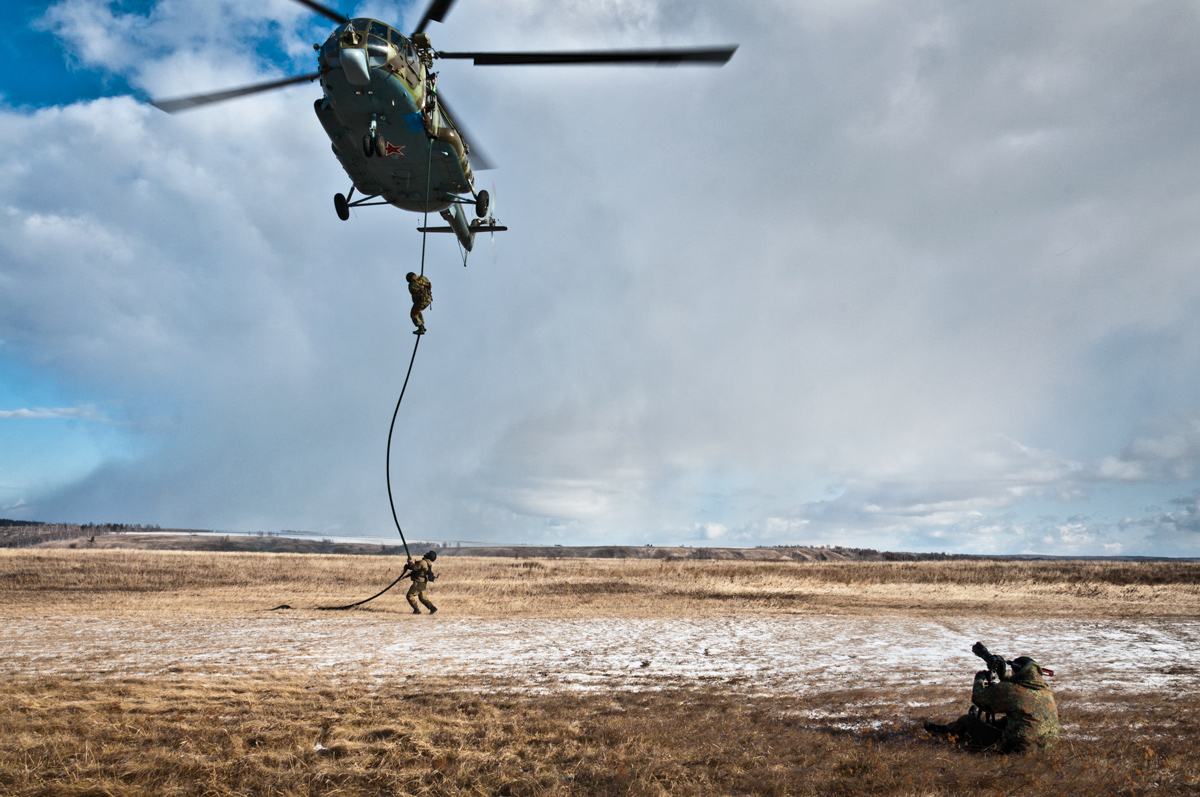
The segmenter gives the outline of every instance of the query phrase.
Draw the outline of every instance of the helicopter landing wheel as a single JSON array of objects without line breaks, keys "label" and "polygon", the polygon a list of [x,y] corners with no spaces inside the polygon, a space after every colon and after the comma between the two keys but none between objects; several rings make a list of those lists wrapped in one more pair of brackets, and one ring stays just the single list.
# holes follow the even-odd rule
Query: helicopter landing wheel
[{"label": "helicopter landing wheel", "polygon": [[482,190],[477,194],[475,206],[475,210],[477,217],[481,218],[485,217],[489,208],[490,197],[486,190]]},{"label": "helicopter landing wheel", "polygon": [[340,193],[336,193],[334,199],[334,203],[336,212],[339,218],[344,221],[348,220],[350,213],[349,204],[346,196]]},{"label": "helicopter landing wheel", "polygon": [[375,154],[376,150],[375,145],[376,139],[369,134],[363,136],[363,152],[365,157],[370,158]]},{"label": "helicopter landing wheel", "polygon": [[385,143],[381,136],[377,134],[372,137],[372,145],[375,156],[383,158],[385,155]]}]

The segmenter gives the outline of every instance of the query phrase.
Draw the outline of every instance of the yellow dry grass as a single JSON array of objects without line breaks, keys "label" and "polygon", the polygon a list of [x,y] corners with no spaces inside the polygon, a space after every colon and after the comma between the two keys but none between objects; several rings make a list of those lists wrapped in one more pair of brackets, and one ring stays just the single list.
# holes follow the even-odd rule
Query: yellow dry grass
[{"label": "yellow dry grass", "polygon": [[271,678],[87,681],[72,677],[0,683],[0,793],[14,797],[108,795],[644,795],[1003,795],[1195,794],[1200,788],[1200,762],[1193,752],[1200,716],[1196,705],[1141,698],[1098,710],[1064,708],[1064,720],[1087,738],[1066,739],[1052,753],[1024,756],[973,755],[928,738],[900,702],[920,695],[866,691],[786,698],[747,697],[711,689],[641,693],[518,695],[470,691],[461,684],[428,685],[420,691],[277,673]]},{"label": "yellow dry grass", "polygon": [[[1200,562],[984,561],[843,563],[573,559],[521,559],[442,557],[435,566],[441,577],[431,591],[435,601],[459,617],[652,617],[709,616],[715,613],[958,614],[1053,617],[1192,617],[1200,615]],[[367,597],[393,581],[403,561],[393,557],[102,550],[23,549],[0,551],[0,614],[53,613],[64,610],[94,614],[191,613],[221,616],[288,604],[298,609],[349,603]],[[401,584],[376,604],[396,606],[405,585]]]},{"label": "yellow dry grass", "polygon": [[[1085,685],[1058,693],[1067,738],[1053,754],[1011,757],[971,755],[927,738],[920,730],[921,715],[948,721],[964,708],[963,691],[919,685],[756,697],[710,686],[664,691],[522,694],[520,684],[426,678],[397,683],[289,670],[244,676],[173,668],[156,678],[75,675],[10,676],[0,684],[0,794],[16,797],[126,795],[717,795],[1200,794],[1200,760],[1193,754],[1200,729],[1200,705],[1172,694],[1105,695],[1102,702]],[[688,617],[719,613],[930,614],[1091,618],[1196,617],[1200,608],[1200,563],[1053,562],[793,563],[625,560],[526,560],[441,558],[434,598],[453,617]],[[393,579],[400,562],[379,557],[347,556],[25,549],[0,551],[0,616],[38,620],[31,627],[86,632],[73,617],[188,615],[242,617],[287,602],[297,609],[364,598]],[[403,596],[388,594],[392,611]]]}]

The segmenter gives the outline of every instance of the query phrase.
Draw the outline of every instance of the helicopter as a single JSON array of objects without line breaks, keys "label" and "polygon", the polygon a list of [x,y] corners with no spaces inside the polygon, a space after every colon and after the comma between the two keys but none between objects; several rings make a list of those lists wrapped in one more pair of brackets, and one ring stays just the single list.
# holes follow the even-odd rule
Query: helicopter
[{"label": "helicopter", "polygon": [[[349,220],[351,208],[387,204],[416,213],[438,212],[449,227],[418,227],[421,232],[453,232],[466,251],[471,251],[476,233],[507,230],[490,213],[491,198],[486,190],[476,190],[474,171],[495,168],[457,120],[437,86],[434,64],[437,59],[469,59],[477,66],[642,64],[662,66],[685,64],[721,66],[728,62],[738,46],[623,50],[516,52],[447,52],[435,50],[426,29],[430,22],[441,22],[456,0],[432,0],[413,33],[407,36],[384,22],[368,18],[349,18],[315,0],[294,0],[339,25],[322,44],[314,44],[318,59],[317,72],[223,91],[151,102],[157,109],[173,113],[319,79],[324,94],[314,102],[315,114],[331,141],[333,152],[351,180],[349,192],[334,195],[334,209],[340,220]],[[476,218],[468,221],[463,205],[473,207]]]}]

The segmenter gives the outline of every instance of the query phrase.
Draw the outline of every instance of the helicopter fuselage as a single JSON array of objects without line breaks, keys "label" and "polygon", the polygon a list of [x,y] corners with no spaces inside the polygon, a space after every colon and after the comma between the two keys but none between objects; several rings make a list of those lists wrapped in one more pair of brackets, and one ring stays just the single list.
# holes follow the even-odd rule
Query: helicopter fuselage
[{"label": "helicopter fuselage", "polygon": [[333,151],[355,187],[366,198],[377,197],[401,209],[416,212],[434,212],[450,209],[465,222],[458,202],[475,195],[474,180],[465,143],[445,112],[436,101],[436,91],[430,86],[428,49],[417,49],[406,36],[380,21],[354,18],[334,32],[320,49],[320,82],[325,95],[314,104],[316,114],[332,143]]}]

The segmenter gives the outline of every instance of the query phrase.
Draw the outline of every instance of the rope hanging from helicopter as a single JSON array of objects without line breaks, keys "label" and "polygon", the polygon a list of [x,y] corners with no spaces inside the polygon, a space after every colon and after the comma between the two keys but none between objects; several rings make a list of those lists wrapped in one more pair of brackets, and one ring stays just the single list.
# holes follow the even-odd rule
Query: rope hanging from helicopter
[{"label": "rope hanging from helicopter", "polygon": [[[390,456],[391,444],[397,417],[412,371],[420,341],[423,335],[417,334],[406,375],[392,417],[387,440],[385,471],[389,503],[394,523],[402,541],[407,558],[412,558],[396,511],[390,477]],[[320,610],[344,610],[351,609],[371,601],[386,593],[408,574],[404,572],[380,592],[366,599],[343,606],[328,606],[316,607]],[[427,185],[425,194],[424,227],[428,228],[428,208],[431,185],[432,139],[429,139],[429,152],[427,166]],[[426,241],[428,233],[423,231],[420,268],[420,273],[423,277],[426,255]]]},{"label": "rope hanging from helicopter", "polygon": [[[423,85],[435,58],[469,59],[479,66],[518,65],[577,65],[640,64],[656,66],[673,66],[686,63],[720,66],[729,61],[738,46],[523,52],[448,52],[435,50],[425,29],[429,22],[441,22],[456,0],[431,0],[415,30],[407,37],[386,23],[363,17],[353,19],[317,0],[296,0],[310,10],[339,25],[323,44],[313,44],[319,55],[319,69],[315,72],[226,90],[152,101],[153,106],[172,114],[213,103],[222,102],[319,79],[327,97],[313,104],[319,119],[330,135],[335,155],[352,171],[338,142],[346,128],[356,128],[357,122],[338,113],[344,97],[353,117],[362,105],[351,98],[364,94],[360,87],[373,86],[378,90],[400,92],[395,99],[415,98],[413,79],[393,80],[391,75],[416,74]],[[464,267],[478,231],[493,233],[506,230],[489,214],[485,224],[467,224],[462,207],[466,197],[449,197],[458,213],[445,231],[456,233]],[[399,408],[405,393],[420,342],[418,335],[389,430],[387,452],[387,484],[392,516],[407,554],[409,550],[396,513],[390,481],[390,447]],[[354,201],[354,184],[347,195],[334,195],[336,213],[345,222],[353,208],[393,203],[375,194]],[[424,277],[433,141],[430,137],[420,275]],[[462,146],[455,146],[463,160],[464,172],[471,169],[464,156],[471,151],[461,124],[447,126],[457,129]],[[477,217],[484,218],[490,198],[484,190],[475,195]],[[375,147],[375,119],[372,113],[371,144],[364,147],[364,155],[370,158]],[[347,609],[377,598],[397,583],[399,578],[375,596],[347,606],[318,608]],[[332,73],[344,76],[329,83],[325,78]],[[479,151],[480,166],[487,162]],[[436,98],[436,88],[430,85],[430,92]]]}]

